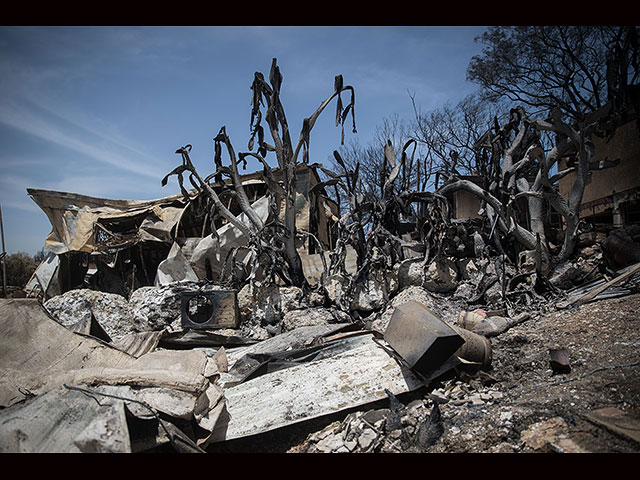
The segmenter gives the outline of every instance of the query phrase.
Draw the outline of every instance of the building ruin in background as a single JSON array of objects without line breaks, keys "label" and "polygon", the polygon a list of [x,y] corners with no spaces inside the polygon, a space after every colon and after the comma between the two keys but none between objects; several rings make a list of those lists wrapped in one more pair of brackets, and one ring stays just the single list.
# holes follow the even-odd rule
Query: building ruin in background
[{"label": "building ruin in background", "polygon": [[[640,112],[637,107],[640,103],[640,88],[637,86],[629,88],[630,101],[628,108],[620,113],[621,119],[620,125],[612,131],[606,131],[593,135],[595,154],[591,161],[590,169],[580,209],[580,217],[602,232],[607,232],[627,225],[640,223]],[[575,172],[559,180],[559,192],[566,198],[575,178]],[[591,123],[603,118],[611,112],[613,104],[610,103],[588,116],[585,121]],[[572,165],[572,158],[563,158],[559,166],[560,170]]]},{"label": "building ruin in background", "polygon": [[[122,294],[126,297],[138,287],[165,283],[176,280],[215,281],[219,279],[227,255],[233,247],[241,245],[248,240],[221,216],[212,219],[208,217],[208,209],[202,207],[206,194],[190,191],[190,202],[182,194],[146,201],[103,199],[80,194],[36,189],[27,189],[28,193],[48,217],[53,229],[46,239],[45,247],[50,253],[25,288],[29,293],[42,292],[45,299],[84,285],[105,292]],[[302,233],[297,240],[300,255],[309,263],[317,253],[318,247],[305,233],[311,234],[318,239],[323,249],[334,248],[337,233],[338,207],[321,188],[312,189],[319,183],[318,173],[312,165],[300,164],[297,171],[296,227]],[[267,198],[269,191],[260,171],[242,176],[243,185],[255,209],[266,221],[270,215]],[[219,185],[213,184],[221,199],[232,212],[242,219],[241,209],[233,195]],[[282,218],[284,207],[281,197],[278,201]],[[274,170],[277,179],[279,171]]]}]

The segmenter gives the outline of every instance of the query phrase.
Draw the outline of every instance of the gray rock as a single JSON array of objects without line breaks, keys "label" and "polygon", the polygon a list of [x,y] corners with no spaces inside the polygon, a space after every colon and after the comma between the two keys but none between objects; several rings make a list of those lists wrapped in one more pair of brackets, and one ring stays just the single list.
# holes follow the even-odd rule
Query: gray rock
[{"label": "gray rock", "polygon": [[126,299],[118,294],[108,293],[86,289],[78,289],[69,291],[61,295],[56,296],[44,302],[44,306],[54,319],[66,327],[71,328],[81,322],[90,321],[92,313],[98,323],[112,340],[116,340],[136,330],[135,320],[130,306]]},{"label": "gray rock", "polygon": [[411,286],[422,286],[425,279],[424,267],[422,258],[413,258],[402,261],[398,264],[396,268],[398,284],[399,289],[402,290]]},{"label": "gray rock", "polygon": [[264,288],[256,288],[247,283],[238,293],[238,306],[240,318],[244,322],[255,323],[263,325],[274,325],[280,322],[288,311],[307,308],[309,305],[305,303],[303,293],[301,289],[296,287],[282,287],[275,285],[270,285]]},{"label": "gray rock", "polygon": [[382,312],[378,314],[371,324],[371,329],[384,333],[395,310],[398,306],[407,302],[414,300],[422,304],[431,310],[435,314],[440,316],[443,310],[440,302],[436,297],[424,288],[419,286],[412,286],[401,291],[394,297],[390,301]]},{"label": "gray rock", "polygon": [[170,325],[178,323],[181,317],[181,311],[180,288],[177,283],[163,286],[150,286],[140,287],[131,294],[129,301],[134,319],[137,331],[146,331],[161,330]]},{"label": "gray rock", "polygon": [[316,444],[316,448],[321,452],[325,453],[329,453],[334,452],[345,446],[342,440],[340,435],[331,434],[327,436],[321,440]]},{"label": "gray rock", "polygon": [[351,311],[356,310],[369,312],[381,309],[387,304],[392,293],[397,290],[397,281],[393,272],[389,272],[387,276],[381,273],[377,272],[370,276],[367,280],[356,285],[350,300],[345,297],[349,284],[349,280],[339,275],[334,275],[329,277],[325,286],[329,300],[334,304],[345,310]]},{"label": "gray rock", "polygon": [[456,289],[458,278],[458,272],[455,263],[451,260],[446,258],[442,258],[432,262],[425,271],[425,279],[423,285],[426,289],[432,292],[445,293],[451,292]]},{"label": "gray rock", "polygon": [[290,331],[296,328],[306,326],[326,325],[336,323],[348,323],[352,319],[345,313],[340,311],[327,308],[309,308],[302,310],[294,310],[287,312],[284,316],[282,323],[282,327],[284,331]]},{"label": "gray rock", "polygon": [[368,279],[367,281],[357,285],[353,301],[351,305],[351,310],[355,310],[370,311],[377,310],[385,306],[389,299],[389,295],[387,283],[381,279],[374,276]]},{"label": "gray rock", "polygon": [[368,428],[365,428],[362,433],[358,438],[358,444],[362,449],[366,449],[370,447],[377,437],[377,433],[373,430]]}]

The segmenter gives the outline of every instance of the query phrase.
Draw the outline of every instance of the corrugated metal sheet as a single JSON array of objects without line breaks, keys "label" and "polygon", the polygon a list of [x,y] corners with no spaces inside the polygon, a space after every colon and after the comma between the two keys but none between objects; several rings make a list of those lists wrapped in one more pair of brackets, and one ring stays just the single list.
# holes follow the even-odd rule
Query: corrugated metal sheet
[{"label": "corrugated metal sheet", "polygon": [[217,442],[257,434],[306,420],[330,414],[386,398],[385,388],[396,395],[416,389],[424,385],[410,370],[403,366],[375,341],[371,334],[341,340],[333,347],[338,351],[334,355],[260,376],[225,390],[226,406],[230,418],[225,422],[220,421],[213,432],[211,442]]}]

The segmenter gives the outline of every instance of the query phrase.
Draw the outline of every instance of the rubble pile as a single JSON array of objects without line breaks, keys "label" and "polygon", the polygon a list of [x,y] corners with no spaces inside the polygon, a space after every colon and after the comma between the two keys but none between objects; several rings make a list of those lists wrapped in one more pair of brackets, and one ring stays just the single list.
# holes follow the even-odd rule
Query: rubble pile
[{"label": "rubble pile", "polygon": [[[517,263],[482,248],[483,240],[471,221],[456,220],[455,234],[442,237],[444,254],[431,258],[408,253],[391,264],[376,246],[373,264],[359,262],[355,249],[346,250],[342,269],[326,269],[319,254],[302,254],[307,284],[298,287],[251,274],[228,283],[201,277],[210,265],[192,253],[198,249],[212,259],[219,246],[211,235],[207,241],[174,241],[164,260],[158,262],[154,284],[137,283],[136,260],[147,266],[152,255],[135,243],[116,252],[96,255],[97,272],[79,267],[91,263],[80,256],[72,269],[73,256],[49,256],[35,274],[30,298],[1,300],[3,330],[0,393],[0,451],[142,452],[147,451],[218,452],[243,440],[244,450],[259,450],[261,436],[282,434],[281,452],[303,453],[438,452],[457,442],[467,442],[471,449],[480,435],[492,444],[486,451],[504,452],[535,451],[550,444],[531,419],[523,420],[517,409],[504,403],[511,387],[503,377],[531,367],[521,362],[496,364],[496,359],[532,342],[524,335],[512,333],[556,311],[567,311],[598,300],[628,296],[639,291],[640,269],[627,242],[637,246],[637,231],[624,229],[603,237],[589,231],[579,237],[576,256],[552,269],[542,266],[535,251],[520,251]],[[547,346],[551,375],[570,375],[576,370],[575,351],[570,343]],[[555,450],[582,451],[568,435],[561,415],[550,433]],[[306,435],[286,443],[286,431],[300,428]],[[65,278],[85,279],[73,288],[64,288]],[[102,263],[105,258],[122,273],[118,277]]]},{"label": "rubble pile", "polygon": [[[512,408],[500,406],[508,394],[492,364],[496,340],[551,308],[537,303],[519,310],[495,300],[483,280],[495,272],[495,259],[454,258],[438,267],[413,259],[401,261],[384,284],[380,278],[370,282],[371,301],[353,301],[348,312],[319,292],[269,284],[260,286],[248,283],[238,292],[210,282],[184,281],[138,288],[128,297],[84,288],[70,290],[40,303],[36,298],[2,300],[5,337],[2,348],[2,451],[79,451],[86,452],[191,451],[196,452],[217,451],[224,442],[248,438],[345,412],[343,417],[310,434],[300,443],[282,448],[291,453],[437,452],[443,438],[473,439],[473,432],[461,430],[473,419],[483,418],[489,408],[500,412],[481,433],[495,439],[494,452],[535,450],[540,429],[520,427],[521,439],[515,440]],[[227,325],[214,315],[205,316],[204,324],[190,323],[188,300],[197,294],[214,300],[213,312],[232,319]],[[590,292],[610,283],[612,279],[556,296],[559,308],[567,308]],[[637,265],[618,271],[627,293],[635,291]],[[560,433],[556,443],[567,451],[581,451]],[[561,364],[551,362],[555,374],[569,374]],[[45,432],[55,427],[65,434],[51,439]],[[23,418],[43,418],[24,424]],[[457,279],[450,289],[441,286]],[[466,287],[473,295],[461,294]],[[494,296],[502,298],[501,287]]]}]

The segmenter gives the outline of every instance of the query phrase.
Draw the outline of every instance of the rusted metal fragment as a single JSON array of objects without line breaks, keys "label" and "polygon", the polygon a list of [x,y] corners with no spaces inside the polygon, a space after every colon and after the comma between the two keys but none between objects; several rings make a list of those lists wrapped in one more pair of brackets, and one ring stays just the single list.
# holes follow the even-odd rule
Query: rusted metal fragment
[{"label": "rusted metal fragment", "polygon": [[29,293],[37,293],[38,288],[42,293],[42,297],[46,300],[61,293],[58,278],[58,272],[60,260],[58,256],[50,252],[45,259],[41,262],[25,287],[25,291]]},{"label": "rusted metal fragment", "polygon": [[[184,211],[184,201],[181,195],[175,195],[148,201],[119,200],[98,198],[73,193],[34,189],[27,189],[28,193],[49,218],[52,226],[52,231],[44,244],[48,250],[58,255],[67,252],[91,252],[102,247],[121,247],[133,245],[145,240],[172,243],[172,231],[179,222]],[[110,226],[127,222],[131,222],[132,230],[125,235],[110,230]]]},{"label": "rusted metal fragment", "polygon": [[263,375],[225,390],[228,414],[226,423],[219,422],[211,437],[213,443],[257,434],[306,420],[319,417],[386,398],[385,388],[397,395],[414,390],[425,384],[398,361],[373,339],[373,334],[341,339],[338,353],[324,358]]},{"label": "rusted metal fragment", "polygon": [[564,348],[554,348],[549,350],[550,360],[550,365],[554,373],[559,374],[563,374],[570,373],[571,369],[569,355],[568,351]]}]

